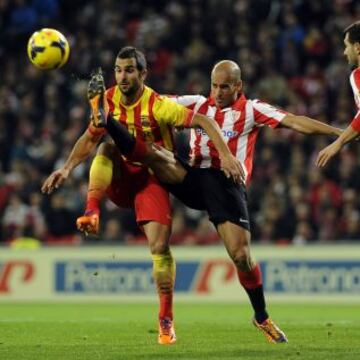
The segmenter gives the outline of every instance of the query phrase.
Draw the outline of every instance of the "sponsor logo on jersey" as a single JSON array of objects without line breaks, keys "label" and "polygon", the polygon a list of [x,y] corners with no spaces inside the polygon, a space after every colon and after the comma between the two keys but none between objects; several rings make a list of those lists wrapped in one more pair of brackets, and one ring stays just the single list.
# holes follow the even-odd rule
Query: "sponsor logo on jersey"
[{"label": "sponsor logo on jersey", "polygon": [[[234,130],[227,130],[221,129],[221,131],[224,137],[227,138],[233,138],[238,136],[239,132]],[[195,130],[196,134],[201,136],[208,137],[208,136],[204,129],[198,128],[196,129]]]}]

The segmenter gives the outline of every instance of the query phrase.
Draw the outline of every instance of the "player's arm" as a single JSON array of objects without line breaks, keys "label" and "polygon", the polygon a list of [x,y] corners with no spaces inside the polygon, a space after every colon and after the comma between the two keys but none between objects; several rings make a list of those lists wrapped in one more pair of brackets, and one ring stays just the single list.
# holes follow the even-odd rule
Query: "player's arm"
[{"label": "player's arm", "polygon": [[50,194],[53,190],[57,188],[66,180],[70,173],[76,166],[85,161],[95,148],[102,136],[97,135],[91,133],[88,128],[83,134],[77,141],[74,146],[64,165],[59,169],[55,170],[44,182],[42,186],[41,191],[44,193]]},{"label": "player's arm", "polygon": [[214,119],[208,117],[200,114],[194,114],[193,118],[191,122],[191,127],[201,127],[207,134],[219,153],[222,168],[225,173],[228,177],[232,176],[236,182],[244,182],[245,176],[244,170],[238,160],[233,156],[228,147],[224,139],[219,126]]},{"label": "player's arm", "polygon": [[304,134],[315,134],[332,135],[336,135],[338,136],[342,134],[343,130],[321,122],[310,118],[305,116],[297,116],[292,114],[288,114],[281,120],[280,126],[284,126],[291,129]]},{"label": "player's arm", "polygon": [[342,130],[305,116],[298,116],[279,109],[269,104],[258,100],[252,101],[255,118],[255,122],[260,125],[266,125],[273,128],[282,127],[286,127],[301,133],[308,134],[341,135]]},{"label": "player's arm", "polygon": [[338,153],[339,153],[343,146],[352,140],[360,136],[360,111],[352,122],[342,133],[335,141],[320,151],[316,160],[316,165],[319,167],[324,167],[329,161],[332,158]]},{"label": "player's arm", "polygon": [[193,109],[200,104],[205,101],[207,100],[204,96],[200,95],[166,95],[169,99],[175,102],[188,108],[189,109]]}]

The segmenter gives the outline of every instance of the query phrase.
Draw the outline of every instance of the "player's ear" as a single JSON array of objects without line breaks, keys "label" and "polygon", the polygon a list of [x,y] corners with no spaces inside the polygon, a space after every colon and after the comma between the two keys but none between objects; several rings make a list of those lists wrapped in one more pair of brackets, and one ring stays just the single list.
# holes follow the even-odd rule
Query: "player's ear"
[{"label": "player's ear", "polygon": [[239,93],[242,92],[243,85],[242,80],[239,80],[236,85],[237,89]]},{"label": "player's ear", "polygon": [[355,46],[355,50],[358,56],[360,55],[360,42],[357,42],[353,45]]},{"label": "player's ear", "polygon": [[146,78],[148,73],[147,69],[143,69],[141,72],[141,77],[144,82]]}]

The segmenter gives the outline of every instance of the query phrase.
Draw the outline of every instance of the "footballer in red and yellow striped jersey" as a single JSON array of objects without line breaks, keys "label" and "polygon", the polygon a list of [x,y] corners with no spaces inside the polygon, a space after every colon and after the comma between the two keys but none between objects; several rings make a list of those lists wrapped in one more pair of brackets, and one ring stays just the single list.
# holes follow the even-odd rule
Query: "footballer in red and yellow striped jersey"
[{"label": "footballer in red and yellow striped jersey", "polygon": [[[161,96],[144,84],[147,73],[145,56],[134,47],[124,47],[117,56],[114,69],[117,85],[104,92],[103,78],[100,73],[94,75],[89,83],[88,95],[92,112],[92,120],[87,130],[78,140],[63,167],[53,172],[45,181],[42,188],[43,192],[50,193],[66,179],[73,168],[86,159],[110,127],[122,123],[138,142],[144,144],[140,146],[141,150],[132,147],[136,141],[121,144],[122,153],[129,159],[136,160],[134,153],[146,152],[146,142],[158,144],[168,150],[174,150],[174,144],[171,128],[178,127],[200,126],[207,132],[219,153],[224,171],[238,180],[243,174],[240,164],[229,150],[218,126],[214,120],[199,114],[194,115],[194,111]],[[142,228],[148,240],[153,260],[153,274],[158,292],[160,305],[159,314],[159,334],[158,343],[163,344],[173,344],[176,340],[173,322],[173,292],[175,277],[175,262],[169,249],[169,238],[171,227],[171,212],[168,192],[148,170],[147,166],[139,165],[128,160],[112,145],[104,142],[100,145],[91,166],[87,202],[85,215],[77,219],[77,227],[86,233],[99,233],[99,210],[100,202],[105,194],[117,205],[123,207],[134,207],[137,221]],[[100,119],[104,118],[105,128],[100,127]],[[106,110],[108,115],[103,116]]]},{"label": "footballer in red and yellow striped jersey", "polygon": [[[145,68],[140,71],[136,69],[136,58],[130,58],[126,59],[117,57],[115,65],[115,76],[117,85],[106,90],[105,94],[108,110],[114,119],[119,121],[124,124],[129,132],[142,140],[160,145],[171,151],[174,150],[174,141],[172,131],[172,127],[189,127],[193,117],[193,111],[181,105],[175,103],[166,97],[161,96],[149,87],[143,84],[146,77],[146,70]],[[89,131],[93,133],[99,134],[99,128],[94,129],[94,125],[90,122]],[[107,131],[103,127],[102,134]]]},{"label": "footballer in red and yellow striped jersey", "polygon": [[[172,131],[172,127],[189,127],[193,115],[192,111],[182,106],[174,106],[174,102],[158,94],[149,87],[145,86],[142,95],[135,103],[127,106],[121,102],[121,91],[117,85],[106,90],[105,97],[110,112],[115,120],[119,121],[126,126],[127,130],[133,135],[147,142],[154,143],[162,146],[171,151],[174,151],[174,141]],[[104,127],[100,130],[91,123],[89,125],[89,132],[96,134],[106,134]]]},{"label": "footballer in red and yellow striped jersey", "polygon": [[128,106],[124,105],[121,101],[121,91],[118,86],[114,86],[106,91],[106,99],[109,105],[109,111],[113,114],[113,118],[123,123],[131,134],[148,142],[155,143],[164,147],[169,150],[174,150],[174,144],[172,130],[173,127],[188,127],[192,121],[193,112],[182,106],[174,106],[174,102],[165,97],[161,96],[149,87],[145,86],[142,94],[139,100],[135,103]]}]

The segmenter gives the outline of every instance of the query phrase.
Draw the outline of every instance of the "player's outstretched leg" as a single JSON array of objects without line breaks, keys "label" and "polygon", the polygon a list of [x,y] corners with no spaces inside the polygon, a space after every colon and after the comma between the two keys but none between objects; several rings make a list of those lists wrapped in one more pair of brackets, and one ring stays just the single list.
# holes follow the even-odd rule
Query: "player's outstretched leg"
[{"label": "player's outstretched leg", "polygon": [[176,267],[174,259],[169,249],[159,254],[152,254],[153,264],[153,275],[156,285],[160,303],[159,314],[159,330],[158,343],[164,345],[176,343],[176,337],[173,320],[173,295],[175,279]]},{"label": "player's outstretched leg", "polygon": [[284,333],[270,318],[266,310],[266,305],[263,287],[261,271],[259,264],[255,264],[252,260],[250,254],[250,231],[232,222],[228,221],[217,225],[217,229],[225,244],[229,254],[237,269],[239,281],[247,293],[254,311],[254,316],[253,323],[258,329],[262,331],[268,340],[273,343],[279,343],[288,342]]},{"label": "player's outstretched leg", "polygon": [[[254,265],[249,257],[242,265],[238,262],[238,274],[239,280],[249,297],[255,313],[253,320],[253,324],[260,330],[262,331],[269,342],[276,343],[283,343],[288,341],[283,331],[272,321],[267,312],[263,287],[261,271],[259,264]],[[247,265],[249,269],[246,268]]]},{"label": "player's outstretched leg", "polygon": [[89,183],[87,196],[86,209],[84,215],[78,218],[76,222],[78,229],[88,235],[88,234],[97,235],[99,231],[100,203],[112,181],[113,173],[113,162],[111,153],[112,149],[115,150],[115,147],[110,144],[103,143],[99,146],[97,154],[92,161],[89,176]]},{"label": "player's outstretched leg", "polygon": [[106,120],[108,109],[103,107],[108,105],[104,102],[105,84],[101,68],[98,68],[91,76],[91,78],[88,84],[87,93],[88,100],[90,104],[91,112],[91,116],[92,124],[97,128],[103,128],[106,124]]},{"label": "player's outstretched leg", "polygon": [[[159,187],[160,192],[152,193],[157,197],[157,201],[162,209],[168,209],[161,215],[158,209],[158,221],[149,221],[142,226],[148,240],[153,262],[153,276],[159,299],[159,314],[158,312],[159,326],[158,343],[162,345],[167,345],[174,344],[176,340],[173,318],[173,297],[176,272],[176,267],[175,260],[172,255],[169,247],[170,225],[170,220],[167,215],[170,213],[170,205],[168,195]],[[165,196],[161,197],[162,191]],[[154,211],[157,208],[153,207]],[[164,215],[166,217],[161,219]]]},{"label": "player's outstretched leg", "polygon": [[253,324],[264,333],[269,342],[278,343],[287,342],[287,339],[283,331],[272,321],[267,312],[263,287],[261,270],[259,264],[253,264],[249,256],[242,264],[238,263],[237,267],[239,280],[248,295],[255,313],[253,320]]}]

